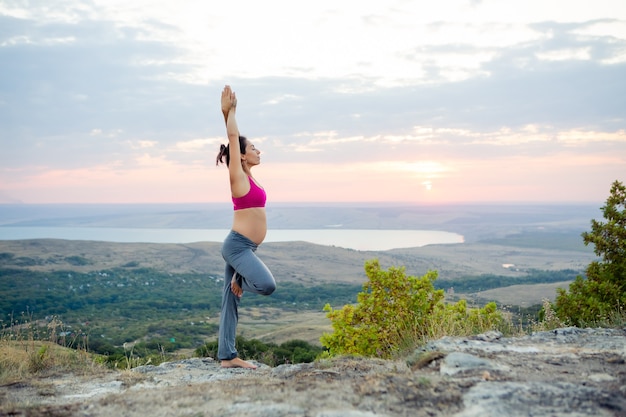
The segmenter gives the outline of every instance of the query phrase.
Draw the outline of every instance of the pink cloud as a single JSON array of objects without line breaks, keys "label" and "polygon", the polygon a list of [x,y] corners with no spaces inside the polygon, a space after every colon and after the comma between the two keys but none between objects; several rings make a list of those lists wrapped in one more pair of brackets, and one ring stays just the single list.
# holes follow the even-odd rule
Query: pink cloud
[{"label": "pink cloud", "polygon": [[[587,156],[563,152],[556,155],[537,157],[515,155],[504,158],[488,158],[481,160],[454,159],[415,161],[383,161],[373,164],[361,162],[340,164],[288,163],[266,163],[253,169],[253,173],[268,192],[269,202],[358,202],[375,201],[431,203],[521,201],[535,202],[556,201],[604,201],[612,180],[624,180],[626,157],[616,154]],[[223,166],[218,167],[201,161],[183,164],[158,156],[142,155],[129,167],[119,162],[80,169],[60,169],[30,168],[31,174],[19,176],[14,172],[0,171],[0,192],[9,197],[29,203],[51,203],[72,202],[95,203],[204,202],[228,202],[230,198],[227,169]]]}]

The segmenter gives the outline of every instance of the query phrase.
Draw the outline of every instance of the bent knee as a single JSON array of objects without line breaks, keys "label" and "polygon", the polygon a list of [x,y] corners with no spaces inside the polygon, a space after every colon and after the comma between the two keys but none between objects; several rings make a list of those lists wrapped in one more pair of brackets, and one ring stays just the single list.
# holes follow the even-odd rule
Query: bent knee
[{"label": "bent knee", "polygon": [[264,287],[262,294],[263,295],[267,296],[272,294],[276,289],[276,284],[274,283],[270,283]]}]

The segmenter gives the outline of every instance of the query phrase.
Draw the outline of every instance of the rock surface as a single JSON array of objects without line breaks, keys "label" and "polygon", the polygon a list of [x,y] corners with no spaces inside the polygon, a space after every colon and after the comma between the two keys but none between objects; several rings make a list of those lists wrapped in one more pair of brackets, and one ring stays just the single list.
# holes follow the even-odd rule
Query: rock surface
[{"label": "rock surface", "polygon": [[246,417],[273,416],[319,417],[422,416],[488,417],[513,416],[626,416],[626,329],[591,329],[564,328],[517,338],[505,338],[495,331],[469,338],[444,338],[430,343],[416,351],[406,361],[390,361],[356,358],[344,358],[310,364],[284,365],[273,368],[262,365],[257,370],[221,369],[218,362],[205,358],[194,358],[152,366],[144,366],[123,372],[110,372],[97,376],[66,375],[39,379],[0,387],[0,416],[79,416],[100,417],[117,415],[130,417],[201,416]]}]

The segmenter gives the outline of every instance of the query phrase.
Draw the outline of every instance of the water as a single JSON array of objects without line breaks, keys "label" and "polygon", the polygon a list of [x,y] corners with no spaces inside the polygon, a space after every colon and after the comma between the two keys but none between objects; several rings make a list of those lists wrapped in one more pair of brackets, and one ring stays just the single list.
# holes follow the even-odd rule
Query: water
[{"label": "water", "polygon": [[[265,242],[283,242],[304,241],[316,244],[339,247],[357,250],[367,250],[378,251],[399,248],[418,247],[431,244],[442,244],[463,243],[463,236],[455,233],[441,231],[421,230],[365,230],[343,229],[273,229],[268,231]],[[0,227],[0,240],[38,239],[44,238],[117,242],[174,243],[209,242],[222,242],[229,231],[224,229],[121,228],[93,227],[19,227]]]}]

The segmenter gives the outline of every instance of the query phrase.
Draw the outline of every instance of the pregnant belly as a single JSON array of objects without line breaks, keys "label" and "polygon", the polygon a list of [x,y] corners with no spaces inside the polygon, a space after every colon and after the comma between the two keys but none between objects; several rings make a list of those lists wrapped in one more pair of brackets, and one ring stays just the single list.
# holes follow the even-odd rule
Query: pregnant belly
[{"label": "pregnant belly", "polygon": [[265,209],[263,208],[251,208],[234,211],[233,230],[245,236],[255,243],[257,244],[261,244],[265,238],[267,231],[267,225]]}]

